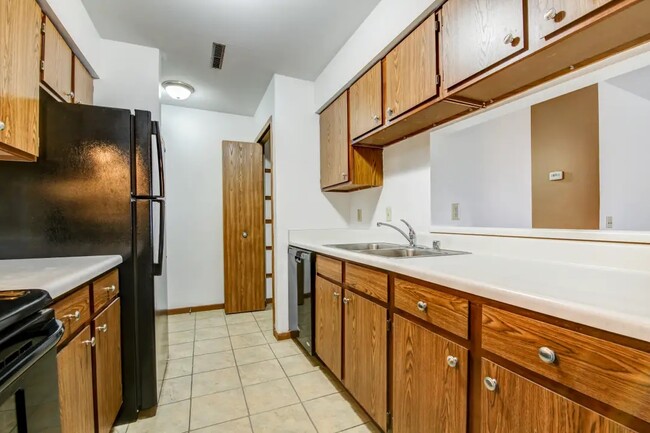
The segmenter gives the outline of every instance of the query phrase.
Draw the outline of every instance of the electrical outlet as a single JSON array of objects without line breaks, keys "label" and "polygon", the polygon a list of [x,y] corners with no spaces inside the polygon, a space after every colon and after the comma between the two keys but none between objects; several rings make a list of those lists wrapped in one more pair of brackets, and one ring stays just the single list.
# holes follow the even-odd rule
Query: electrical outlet
[{"label": "electrical outlet", "polygon": [[387,222],[391,222],[392,220],[392,211],[391,207],[387,207],[386,210],[386,220]]},{"label": "electrical outlet", "polygon": [[613,217],[611,216],[607,216],[606,219],[606,228],[609,229],[613,229]]},{"label": "electrical outlet", "polygon": [[360,209],[357,209],[357,220],[358,222],[362,222],[363,218],[362,217],[362,209],[358,208]]},{"label": "electrical outlet", "polygon": [[452,221],[458,221],[460,220],[459,207],[459,203],[452,203],[451,208],[451,217]]}]

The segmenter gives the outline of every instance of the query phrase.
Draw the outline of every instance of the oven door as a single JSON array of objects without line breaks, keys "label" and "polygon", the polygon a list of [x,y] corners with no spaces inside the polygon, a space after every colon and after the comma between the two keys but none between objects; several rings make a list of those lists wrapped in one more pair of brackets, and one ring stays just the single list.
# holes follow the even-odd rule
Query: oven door
[{"label": "oven door", "polygon": [[2,336],[0,361],[0,432],[5,433],[60,433],[57,368],[56,359],[56,345],[63,333],[63,328],[60,322],[55,320],[49,309],[27,322],[7,336]]}]

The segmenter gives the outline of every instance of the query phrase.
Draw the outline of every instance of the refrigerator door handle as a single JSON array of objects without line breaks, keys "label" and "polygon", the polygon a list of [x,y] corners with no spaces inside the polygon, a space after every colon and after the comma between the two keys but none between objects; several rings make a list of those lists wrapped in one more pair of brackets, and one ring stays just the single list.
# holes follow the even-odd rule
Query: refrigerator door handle
[{"label": "refrigerator door handle", "polygon": [[164,165],[164,161],[163,144],[160,131],[160,126],[158,121],[152,121],[152,133],[155,138],[156,142],[157,150],[159,178],[159,184],[160,194],[156,198],[165,198]]},{"label": "refrigerator door handle", "polygon": [[152,199],[152,202],[158,203],[160,207],[159,234],[157,261],[154,261],[153,266],[153,270],[154,276],[161,276],[163,272],[164,253],[165,233],[165,215],[166,211],[165,206],[165,199]]}]

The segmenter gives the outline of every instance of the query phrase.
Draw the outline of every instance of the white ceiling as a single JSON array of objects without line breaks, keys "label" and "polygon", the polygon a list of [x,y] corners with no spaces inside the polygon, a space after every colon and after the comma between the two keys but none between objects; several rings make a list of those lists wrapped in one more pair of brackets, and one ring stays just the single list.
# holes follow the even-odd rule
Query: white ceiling
[{"label": "white ceiling", "polygon": [[643,98],[650,100],[650,65],[607,80],[607,82],[622,89],[637,95]]},{"label": "white ceiling", "polygon": [[[165,94],[162,103],[247,115],[253,114],[274,73],[313,81],[380,0],[82,0],[97,28],[103,38],[159,48],[161,52],[161,81],[173,79],[186,81],[195,87],[196,93],[185,102],[174,101]],[[227,45],[222,70],[211,69],[211,52],[213,41]]]}]

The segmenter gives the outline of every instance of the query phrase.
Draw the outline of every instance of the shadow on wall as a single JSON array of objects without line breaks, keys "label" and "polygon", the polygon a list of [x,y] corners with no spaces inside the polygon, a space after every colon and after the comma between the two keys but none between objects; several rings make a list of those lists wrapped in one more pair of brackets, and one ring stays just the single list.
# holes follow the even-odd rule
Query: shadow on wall
[{"label": "shadow on wall", "polygon": [[323,194],[343,220],[347,220],[349,215],[350,203],[350,199],[349,195],[345,193],[329,192],[323,192]]}]

